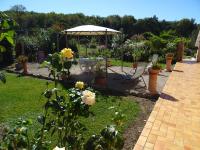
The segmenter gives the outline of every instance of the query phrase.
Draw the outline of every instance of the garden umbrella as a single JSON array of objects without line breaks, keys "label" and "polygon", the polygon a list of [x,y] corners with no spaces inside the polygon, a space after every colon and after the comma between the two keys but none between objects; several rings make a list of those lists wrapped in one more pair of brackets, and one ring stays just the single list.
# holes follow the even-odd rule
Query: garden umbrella
[{"label": "garden umbrella", "polygon": [[[61,32],[66,35],[65,38],[66,36],[66,43],[67,45],[67,35],[84,36],[92,36],[105,35],[105,44],[107,48],[107,38],[108,40],[107,36],[109,35],[113,35],[121,33],[121,32],[116,30],[105,27],[92,25],[80,25],[82,26],[78,26],[70,29],[68,29]],[[107,57],[106,59],[106,78],[107,76]]]},{"label": "garden umbrella", "polygon": [[64,33],[66,36],[66,42],[67,40],[67,35],[83,36],[87,36],[92,35],[90,36],[94,35],[93,36],[101,35],[105,35],[106,40],[105,42],[106,48],[107,46],[107,35],[113,35],[121,33],[121,32],[116,30],[105,27],[92,25],[80,25],[82,26],[78,26],[70,29],[68,29],[61,32]]},{"label": "garden umbrella", "polygon": [[112,29],[100,26],[90,25],[80,25],[82,26],[78,26],[70,29],[68,29],[61,32],[68,35],[86,35],[84,36],[93,35],[112,35],[120,33],[119,31]]}]

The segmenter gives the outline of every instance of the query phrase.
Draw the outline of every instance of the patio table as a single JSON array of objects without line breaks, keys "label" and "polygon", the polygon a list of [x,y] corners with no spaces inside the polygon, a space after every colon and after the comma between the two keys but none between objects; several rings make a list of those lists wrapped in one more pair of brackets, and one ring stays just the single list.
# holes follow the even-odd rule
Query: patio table
[{"label": "patio table", "polygon": [[102,57],[97,57],[95,58],[80,58],[79,61],[80,69],[85,72],[94,72],[94,67],[96,66],[97,62],[102,61],[105,59]]}]

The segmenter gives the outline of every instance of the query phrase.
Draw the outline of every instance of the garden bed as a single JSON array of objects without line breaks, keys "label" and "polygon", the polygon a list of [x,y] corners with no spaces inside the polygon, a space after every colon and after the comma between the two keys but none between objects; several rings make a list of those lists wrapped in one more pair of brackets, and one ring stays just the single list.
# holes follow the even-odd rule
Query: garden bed
[{"label": "garden bed", "polygon": [[[125,144],[124,149],[128,149],[131,148],[137,139],[144,125],[144,121],[148,116],[154,103],[148,100],[134,97],[130,96],[131,97],[121,96],[117,95],[117,93],[108,93],[102,94],[99,92],[97,92],[97,102],[91,109],[94,114],[95,115],[85,119],[81,120],[86,126],[89,130],[85,136],[87,138],[93,134],[98,132],[104,127],[108,124],[112,124],[112,119],[115,111],[108,108],[113,106],[117,108],[117,109],[121,109],[126,116],[125,122],[121,128],[124,133],[125,140]],[[15,74],[6,73],[8,83],[0,86],[0,107],[1,105],[0,112],[1,112],[0,119],[1,125],[11,125],[12,127],[14,121],[18,119],[19,117],[28,118],[32,119],[35,122],[37,115],[41,114],[43,103],[44,105],[44,99],[41,95],[42,91],[46,88],[46,84],[47,80],[36,79],[31,77],[25,77],[23,76],[19,77]],[[65,93],[65,89],[61,86],[60,86],[64,91]],[[2,133],[2,128],[0,130]],[[40,125],[36,125],[36,127]]]}]

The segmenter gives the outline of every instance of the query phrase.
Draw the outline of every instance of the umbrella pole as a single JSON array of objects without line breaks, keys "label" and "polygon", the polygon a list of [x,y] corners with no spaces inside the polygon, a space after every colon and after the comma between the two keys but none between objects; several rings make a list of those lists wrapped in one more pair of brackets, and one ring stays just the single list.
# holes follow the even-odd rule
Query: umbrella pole
[{"label": "umbrella pole", "polygon": [[[106,81],[108,78],[108,68],[107,65],[108,67],[107,62],[107,56],[105,57],[106,65]],[[108,44],[108,40],[107,42],[108,39],[107,34],[107,30],[106,28],[105,37],[106,38],[105,45],[107,50]]]}]

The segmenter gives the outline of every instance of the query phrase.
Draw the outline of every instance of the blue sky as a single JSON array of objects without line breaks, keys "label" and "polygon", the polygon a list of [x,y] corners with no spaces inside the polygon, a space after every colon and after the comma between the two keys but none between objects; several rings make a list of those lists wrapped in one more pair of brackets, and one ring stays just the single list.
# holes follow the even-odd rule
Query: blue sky
[{"label": "blue sky", "polygon": [[12,6],[16,4],[21,4],[26,7],[28,11],[45,12],[51,12],[53,11],[59,13],[76,13],[80,12],[86,15],[91,15],[106,16],[116,14],[121,16],[126,15],[133,15],[136,19],[140,18],[151,17],[155,15],[161,20],[163,19],[171,21],[178,20],[185,18],[194,18],[198,24],[200,21],[200,0],[0,0],[0,10],[8,10]]}]

